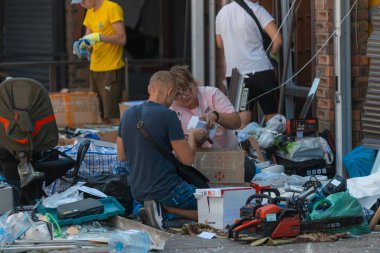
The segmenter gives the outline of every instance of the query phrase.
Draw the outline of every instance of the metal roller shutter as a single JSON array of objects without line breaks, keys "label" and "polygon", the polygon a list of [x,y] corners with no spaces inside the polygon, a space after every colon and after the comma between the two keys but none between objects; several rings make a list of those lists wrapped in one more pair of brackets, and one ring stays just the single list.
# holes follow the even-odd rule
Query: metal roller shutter
[{"label": "metal roller shutter", "polygon": [[363,144],[373,148],[380,149],[380,14],[379,10],[373,13],[373,26],[374,30],[368,40],[367,50],[367,54],[370,59],[370,71],[369,75],[367,93],[365,102],[364,107],[364,112],[362,116],[362,123],[364,139],[363,140]]},{"label": "metal roller shutter", "polygon": [[[64,16],[64,1],[60,0],[3,0],[3,25],[2,54],[1,58],[3,62],[8,62],[49,61],[61,59],[64,52],[64,33],[65,29],[63,20]],[[4,70],[13,76],[19,76],[33,78],[47,85],[49,77],[49,70],[48,66],[35,66],[31,67],[9,67]]]}]

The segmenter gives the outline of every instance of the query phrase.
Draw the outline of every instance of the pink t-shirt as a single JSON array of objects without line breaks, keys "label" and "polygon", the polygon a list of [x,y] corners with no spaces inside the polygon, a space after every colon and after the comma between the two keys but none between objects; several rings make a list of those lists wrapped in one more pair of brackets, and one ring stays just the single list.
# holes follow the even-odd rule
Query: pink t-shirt
[{"label": "pink t-shirt", "polygon": [[[199,106],[191,110],[180,105],[174,101],[170,109],[174,110],[179,118],[181,122],[184,133],[186,134],[190,131],[187,128],[190,120],[192,116],[197,116],[199,117],[211,111],[216,111],[220,113],[232,113],[236,111],[231,103],[227,97],[218,89],[213,87],[206,86],[204,87],[197,87],[197,94]],[[214,143],[212,145],[206,141],[202,147],[234,148],[238,147],[238,141],[234,130],[228,130],[221,126],[218,126],[216,134],[213,139]]]}]

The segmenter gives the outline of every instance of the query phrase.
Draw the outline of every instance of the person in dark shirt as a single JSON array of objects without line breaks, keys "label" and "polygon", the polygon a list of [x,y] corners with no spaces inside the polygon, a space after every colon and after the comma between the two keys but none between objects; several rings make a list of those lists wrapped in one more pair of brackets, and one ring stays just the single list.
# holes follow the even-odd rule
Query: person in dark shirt
[{"label": "person in dark shirt", "polygon": [[[139,114],[140,106],[135,106],[128,109],[121,119],[117,141],[117,151],[119,160],[125,160],[129,162],[129,178],[133,197],[138,201],[144,202],[144,208],[141,217],[144,223],[144,216],[147,216],[146,223],[154,227],[162,229],[162,217],[159,215],[161,211],[160,205],[166,212],[197,221],[197,202],[194,196],[195,187],[183,181],[177,173],[175,165],[164,157],[161,153],[148,142],[137,128],[137,122],[140,118]],[[176,113],[169,108],[177,94],[176,81],[169,71],[159,71],[152,76],[148,87],[149,99],[141,105],[141,119],[144,123],[144,127],[158,145],[169,151],[174,151],[178,160],[187,165],[191,165],[195,158],[197,143],[202,143],[207,136],[207,131],[203,129],[195,129],[190,131],[186,140]]]}]

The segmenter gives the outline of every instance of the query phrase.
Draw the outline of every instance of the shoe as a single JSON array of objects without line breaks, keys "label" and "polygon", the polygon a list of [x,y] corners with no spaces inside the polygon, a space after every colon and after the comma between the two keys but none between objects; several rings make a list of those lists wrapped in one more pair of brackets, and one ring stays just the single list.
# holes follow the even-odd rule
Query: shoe
[{"label": "shoe", "polygon": [[165,230],[163,214],[163,211],[160,205],[160,204],[155,201],[151,200],[147,201],[144,201],[144,208],[146,212],[147,218],[147,225],[161,230]]}]

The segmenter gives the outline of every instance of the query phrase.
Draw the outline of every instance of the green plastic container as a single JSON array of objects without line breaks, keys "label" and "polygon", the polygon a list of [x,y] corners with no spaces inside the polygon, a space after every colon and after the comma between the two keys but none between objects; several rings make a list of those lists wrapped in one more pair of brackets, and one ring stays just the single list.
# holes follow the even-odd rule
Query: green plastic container
[{"label": "green plastic container", "polygon": [[119,215],[123,215],[125,212],[125,208],[113,197],[105,197],[107,198],[102,198],[98,200],[103,203],[104,207],[104,212],[100,214],[97,214],[85,216],[79,218],[69,219],[60,220],[57,216],[55,208],[44,208],[41,201],[37,207],[37,211],[42,214],[44,215],[47,213],[51,214],[56,220],[60,226],[76,224],[80,224],[86,222],[96,220],[103,220],[113,216]]}]

